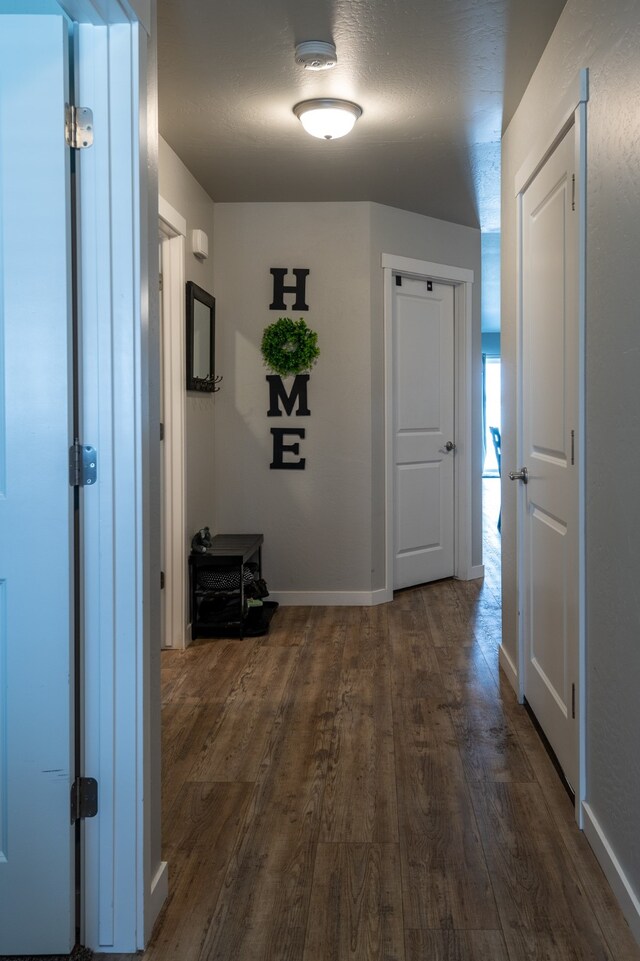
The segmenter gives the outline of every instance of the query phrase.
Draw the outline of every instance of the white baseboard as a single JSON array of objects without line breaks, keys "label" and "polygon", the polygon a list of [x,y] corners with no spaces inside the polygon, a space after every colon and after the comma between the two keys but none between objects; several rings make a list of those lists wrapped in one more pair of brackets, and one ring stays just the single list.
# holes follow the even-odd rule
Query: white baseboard
[{"label": "white baseboard", "polygon": [[393,601],[393,590],[379,589],[371,592],[371,606],[373,606]]},{"label": "white baseboard", "polygon": [[161,650],[164,651],[170,651],[183,650],[191,644],[191,624],[186,626],[183,636],[176,639],[176,642],[168,645],[162,645]]},{"label": "white baseboard", "polygon": [[518,673],[515,665],[510,656],[501,644],[499,648],[499,664],[517,695],[518,695],[519,691]]},{"label": "white baseboard", "polygon": [[607,879],[636,940],[640,945],[640,901],[634,890],[608,841],[604,832],[589,804],[584,801],[582,806],[584,817],[584,832]]},{"label": "white baseboard", "polygon": [[385,589],[367,592],[363,591],[329,591],[287,592],[271,591],[268,599],[276,601],[283,606],[372,606],[389,602],[393,599],[393,593]]},{"label": "white baseboard", "polygon": [[148,905],[148,913],[145,919],[144,945],[138,945],[139,949],[144,949],[150,938],[156,920],[168,896],[168,862],[162,860],[151,883],[150,895]]},{"label": "white baseboard", "polygon": [[457,579],[466,581],[470,580],[483,578],[485,573],[484,569],[484,565],[473,565],[468,568],[464,568],[456,571],[454,575]]}]

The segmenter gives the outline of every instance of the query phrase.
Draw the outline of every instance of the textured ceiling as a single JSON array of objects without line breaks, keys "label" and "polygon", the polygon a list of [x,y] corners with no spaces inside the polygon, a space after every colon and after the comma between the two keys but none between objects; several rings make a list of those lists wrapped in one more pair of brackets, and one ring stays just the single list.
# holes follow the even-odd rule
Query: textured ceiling
[{"label": "textured ceiling", "polygon": [[[225,0],[158,0],[160,132],[215,201],[372,201],[488,230],[499,228],[499,138],[520,99],[566,0]],[[339,141],[322,142],[307,135],[291,110],[299,100],[327,96],[355,100],[364,110],[352,133]],[[313,39],[334,41],[339,64],[331,71],[312,73],[294,64],[296,43]]]}]

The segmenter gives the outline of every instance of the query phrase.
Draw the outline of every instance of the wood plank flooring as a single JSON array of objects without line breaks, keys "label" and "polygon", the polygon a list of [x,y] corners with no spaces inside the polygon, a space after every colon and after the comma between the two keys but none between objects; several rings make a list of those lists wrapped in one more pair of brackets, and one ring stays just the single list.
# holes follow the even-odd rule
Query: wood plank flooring
[{"label": "wood plank flooring", "polygon": [[143,961],[576,961],[640,961],[640,953],[584,837],[575,826],[571,804],[527,716],[498,672],[499,586],[494,565],[483,582],[445,581],[399,593],[391,604],[373,608],[284,608],[276,612],[268,638],[199,641],[185,652],[163,654],[164,730],[164,846],[170,872],[170,895]]}]

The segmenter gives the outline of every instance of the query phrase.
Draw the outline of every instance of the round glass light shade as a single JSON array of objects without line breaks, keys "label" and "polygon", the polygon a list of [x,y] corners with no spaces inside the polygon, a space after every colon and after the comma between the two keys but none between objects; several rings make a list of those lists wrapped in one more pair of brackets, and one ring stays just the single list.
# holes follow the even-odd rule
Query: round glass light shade
[{"label": "round glass light shade", "polygon": [[300,120],[305,130],[311,135],[320,139],[332,140],[342,137],[349,133],[362,113],[362,109],[357,104],[347,101],[328,99],[319,99],[302,102],[293,107],[293,111]]}]

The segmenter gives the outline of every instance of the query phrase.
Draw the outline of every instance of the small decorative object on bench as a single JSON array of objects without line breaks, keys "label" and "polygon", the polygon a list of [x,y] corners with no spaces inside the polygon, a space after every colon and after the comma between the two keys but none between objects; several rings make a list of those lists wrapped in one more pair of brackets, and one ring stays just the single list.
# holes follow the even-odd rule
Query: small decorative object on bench
[{"label": "small decorative object on bench", "polygon": [[197,553],[206,553],[208,549],[212,547],[212,539],[209,527],[205,527],[201,529],[193,536],[191,544],[192,552]]}]

